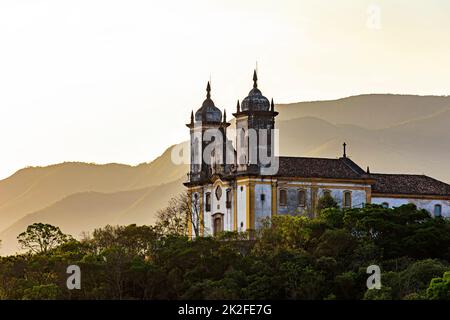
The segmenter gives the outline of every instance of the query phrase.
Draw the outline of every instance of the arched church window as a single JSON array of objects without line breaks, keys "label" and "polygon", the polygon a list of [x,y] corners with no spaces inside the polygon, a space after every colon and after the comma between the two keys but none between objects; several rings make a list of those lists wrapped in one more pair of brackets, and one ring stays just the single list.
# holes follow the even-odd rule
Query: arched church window
[{"label": "arched church window", "polygon": [[226,194],[226,208],[231,208],[232,196],[231,189],[227,189]]},{"label": "arched church window", "polygon": [[331,191],[329,190],[324,190],[323,192],[323,196],[326,197],[331,197]]},{"label": "arched church window", "polygon": [[436,204],[434,207],[434,216],[437,217],[441,217],[442,215],[442,206],[440,204]]},{"label": "arched church window", "polygon": [[206,193],[205,202],[205,211],[210,212],[211,210],[211,195],[208,191],[208,193]]},{"label": "arched church window", "polygon": [[224,226],[223,215],[218,213],[219,214],[215,214],[213,218],[213,232],[214,236],[215,236],[224,231]]},{"label": "arched church window", "polygon": [[306,206],[306,191],[302,189],[298,191],[298,202],[299,206],[303,207]]},{"label": "arched church window", "polygon": [[344,191],[343,203],[343,207],[346,208],[351,208],[352,206],[352,196],[350,191]]},{"label": "arched church window", "polygon": [[286,206],[287,204],[287,190],[283,189],[281,189],[279,193],[280,198],[279,203],[280,206]]}]

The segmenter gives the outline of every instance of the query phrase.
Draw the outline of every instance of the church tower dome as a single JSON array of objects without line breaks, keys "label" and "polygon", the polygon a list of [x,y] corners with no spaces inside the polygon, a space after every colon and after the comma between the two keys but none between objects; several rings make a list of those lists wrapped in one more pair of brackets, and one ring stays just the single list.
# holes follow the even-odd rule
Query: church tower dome
[{"label": "church tower dome", "polygon": [[258,89],[257,82],[257,75],[256,70],[254,70],[253,79],[254,83],[253,88],[249,93],[247,97],[242,101],[241,106],[241,111],[270,111],[270,102],[266,97],[262,95],[262,92]]},{"label": "church tower dome", "polygon": [[207,93],[207,97],[204,101],[201,107],[196,111],[195,116],[195,121],[197,122],[220,123],[222,120],[222,113],[215,105],[212,99],[211,98],[211,87],[209,81],[206,89]]}]

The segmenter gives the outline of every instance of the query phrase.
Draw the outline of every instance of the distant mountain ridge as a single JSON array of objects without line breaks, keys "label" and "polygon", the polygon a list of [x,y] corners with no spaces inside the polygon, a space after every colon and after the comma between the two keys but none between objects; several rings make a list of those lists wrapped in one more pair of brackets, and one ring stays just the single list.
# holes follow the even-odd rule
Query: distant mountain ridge
[{"label": "distant mountain ridge", "polygon": [[[399,95],[362,95],[331,101],[304,102],[275,106],[280,113],[275,123],[280,132],[280,155],[323,157],[339,157],[342,153],[342,142],[348,142],[348,155],[362,167],[370,166],[372,172],[425,174],[450,183],[450,97]],[[77,236],[82,232],[108,224],[150,224],[154,222],[157,210],[165,206],[170,198],[183,190],[182,183],[188,170],[188,165],[174,165],[171,160],[172,146],[154,161],[136,166],[116,164],[100,165],[70,162],[46,167],[33,167],[20,170],[9,178],[0,181],[0,237],[3,241],[0,254],[14,253],[18,249],[14,238],[32,222],[45,222],[60,226],[64,232]]]},{"label": "distant mountain ridge", "polygon": [[334,124],[352,124],[369,129],[380,129],[399,124],[405,121],[412,121],[450,108],[450,96],[425,96],[411,95],[389,94],[364,94],[335,100],[303,102],[278,105],[277,109],[280,113],[277,119],[278,121],[287,120],[304,117],[314,117],[325,120]]},{"label": "distant mountain ridge", "polygon": [[[188,171],[187,166],[175,166],[170,159],[173,146],[165,151],[162,155],[151,162],[133,166],[118,164],[108,164],[102,165],[74,162],[70,162],[42,167],[31,167],[20,170],[10,177],[0,181],[0,238],[3,242],[0,252],[9,251],[9,245],[4,236],[4,231],[24,217],[42,217],[42,212],[60,202],[65,203],[71,196],[86,192],[91,192],[101,194],[119,194],[123,192],[167,185],[179,180]],[[173,193],[177,192],[183,186],[179,183],[180,187],[161,195],[155,201],[155,206],[149,205],[147,209],[153,213],[163,207]],[[60,215],[65,217],[66,211],[60,206]],[[55,215],[47,221],[54,221]],[[35,214],[41,212],[40,216]]]},{"label": "distant mountain ridge", "polygon": [[90,232],[95,228],[103,226],[107,224],[116,225],[126,225],[134,223],[140,225],[152,225],[155,221],[155,214],[157,210],[164,207],[172,195],[182,192],[183,187],[182,180],[177,180],[169,183],[136,190],[113,192],[115,193],[87,192],[83,192],[70,195],[60,200],[45,208],[23,217],[2,232],[1,237],[8,247],[4,250],[10,253],[19,249],[16,245],[15,240],[19,232],[25,230],[28,225],[40,221],[60,226],[63,232],[67,233],[79,238],[83,231]]}]

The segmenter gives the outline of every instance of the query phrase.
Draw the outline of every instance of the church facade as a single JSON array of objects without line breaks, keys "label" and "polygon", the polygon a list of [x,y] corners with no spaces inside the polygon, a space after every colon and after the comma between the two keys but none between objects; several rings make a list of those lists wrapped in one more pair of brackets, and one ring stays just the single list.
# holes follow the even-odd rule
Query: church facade
[{"label": "church facade", "polygon": [[347,156],[345,142],[343,156],[336,158],[285,157],[276,155],[276,140],[275,119],[278,114],[274,109],[274,103],[263,96],[258,87],[256,71],[253,77],[253,87],[246,98],[237,103],[234,115],[236,128],[234,145],[226,136],[231,124],[226,119],[226,113],[217,108],[211,98],[211,88],[209,82],[207,88],[207,97],[199,109],[191,114],[191,121],[187,126],[190,130],[190,171],[186,185],[191,202],[192,222],[190,226],[190,235],[212,235],[224,231],[246,231],[258,229],[265,219],[277,215],[301,215],[313,217],[317,214],[319,199],[325,195],[332,196],[341,208],[357,208],[371,203],[389,207],[395,207],[413,202],[418,208],[426,209],[433,216],[450,217],[450,185],[424,175],[390,174],[370,173],[369,169],[364,170]]}]

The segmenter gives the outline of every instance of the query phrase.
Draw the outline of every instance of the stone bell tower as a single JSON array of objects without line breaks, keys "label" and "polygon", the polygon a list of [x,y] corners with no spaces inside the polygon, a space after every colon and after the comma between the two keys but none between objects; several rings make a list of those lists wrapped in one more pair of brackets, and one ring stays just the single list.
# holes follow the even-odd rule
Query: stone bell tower
[{"label": "stone bell tower", "polygon": [[274,140],[275,118],[278,114],[274,109],[274,102],[267,99],[258,88],[258,80],[256,70],[253,75],[253,87],[246,98],[245,97],[240,105],[238,100],[236,113],[232,114],[236,117],[236,137],[237,159],[237,169],[238,173],[257,174],[261,174],[261,169],[266,166],[265,158],[274,156]]},{"label": "stone bell tower", "polygon": [[225,111],[222,122],[222,112],[215,105],[211,97],[211,87],[209,81],[206,89],[207,93],[206,98],[201,106],[195,113],[191,112],[191,121],[187,126],[190,130],[190,164],[189,183],[200,183],[208,181],[213,173],[223,170],[225,161],[226,129],[230,124],[226,122],[226,115]]}]

